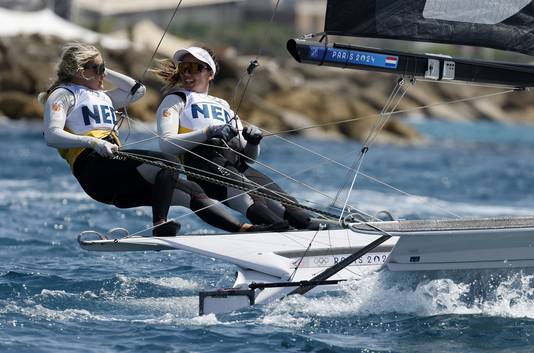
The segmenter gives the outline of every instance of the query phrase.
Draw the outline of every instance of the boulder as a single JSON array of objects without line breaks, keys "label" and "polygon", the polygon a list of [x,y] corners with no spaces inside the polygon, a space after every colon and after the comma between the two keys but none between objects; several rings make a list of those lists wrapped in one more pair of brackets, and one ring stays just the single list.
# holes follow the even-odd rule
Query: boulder
[{"label": "boulder", "polygon": [[[261,56],[251,77],[247,75],[246,69],[255,57],[237,55],[235,50],[227,48],[215,48],[220,62],[220,68],[209,94],[226,99],[242,119],[272,132],[289,131],[315,137],[348,138],[362,139],[367,136],[397,81],[397,76],[382,73],[343,69],[297,63],[292,59],[275,60]],[[463,99],[506,90],[464,85],[419,81],[413,86],[407,81],[404,86],[407,90],[402,100],[398,101],[395,110],[405,112],[393,116],[376,137],[376,142],[400,143],[421,141],[421,137],[409,126],[403,123],[401,116],[425,116],[456,121],[483,119],[501,122],[511,121],[525,123],[534,122],[534,102],[528,92],[520,92],[467,102],[447,103],[454,100]],[[13,118],[42,118],[42,107],[34,100],[37,92],[47,89],[54,77],[55,67],[64,41],[54,37],[37,35],[22,35],[15,37],[0,37],[0,109],[4,114]],[[143,38],[145,44],[134,46],[128,49],[101,49],[107,65],[112,68],[143,81],[148,88],[145,97],[128,107],[129,116],[144,121],[153,121],[157,107],[161,99],[160,89],[162,85],[153,74],[145,73],[147,66],[154,67],[155,63],[151,61],[153,47],[147,46],[151,39]],[[170,55],[176,43],[163,50],[166,58]],[[150,32],[141,30],[131,34],[137,36]]]},{"label": "boulder", "polygon": [[5,115],[13,119],[39,119],[43,117],[44,110],[42,105],[37,101],[36,96],[21,92],[15,91],[9,91],[5,92],[3,90],[0,94],[0,110]]}]

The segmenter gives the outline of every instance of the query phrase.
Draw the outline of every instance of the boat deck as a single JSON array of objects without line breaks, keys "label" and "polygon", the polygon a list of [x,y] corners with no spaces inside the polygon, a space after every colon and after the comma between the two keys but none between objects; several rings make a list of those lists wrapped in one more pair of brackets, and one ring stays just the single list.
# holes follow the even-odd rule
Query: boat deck
[{"label": "boat deck", "polygon": [[381,231],[390,232],[417,232],[440,231],[451,231],[474,230],[529,228],[534,228],[534,217],[520,217],[516,218],[499,218],[477,219],[462,219],[440,220],[404,220],[380,222],[372,222],[350,225],[354,231],[365,233],[376,233]]}]

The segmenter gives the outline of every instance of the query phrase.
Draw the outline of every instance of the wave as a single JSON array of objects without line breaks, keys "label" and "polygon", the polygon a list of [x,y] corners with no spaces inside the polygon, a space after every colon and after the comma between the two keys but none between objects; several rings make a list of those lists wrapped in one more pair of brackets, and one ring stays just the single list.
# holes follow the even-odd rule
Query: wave
[{"label": "wave", "polygon": [[396,195],[368,190],[362,190],[357,192],[359,204],[365,205],[365,209],[368,213],[373,214],[385,209],[389,210],[393,215],[399,218],[408,218],[439,217],[454,218],[454,214],[461,216],[462,218],[471,217],[523,216],[528,216],[532,215],[532,207],[521,202],[514,204],[502,205],[487,203],[464,202],[446,201],[441,199],[430,197],[411,195]]},{"label": "wave", "polygon": [[51,242],[47,242],[39,240],[31,239],[20,240],[12,238],[10,238],[0,237],[0,246],[39,246],[37,247],[47,246],[47,247],[51,245]]},{"label": "wave", "polygon": [[462,273],[454,271],[431,273],[393,273],[386,270],[373,273],[363,279],[347,282],[341,286],[341,291],[334,293],[327,293],[317,297],[294,296],[266,307],[265,316],[260,320],[265,323],[281,322],[282,326],[295,324],[306,325],[313,318],[340,318],[379,315],[407,315],[419,317],[429,317],[439,315],[480,315],[492,317],[534,319],[534,274],[518,271],[473,271]]},{"label": "wave", "polygon": [[[23,303],[13,301],[4,303],[0,309],[0,318],[6,319],[15,315],[19,316],[18,321],[22,320],[20,316],[35,320],[42,320],[58,322],[65,322],[69,321],[82,322],[92,321],[97,322],[118,322],[154,324],[177,326],[209,326],[222,324],[215,315],[198,316],[198,297],[169,297],[135,298],[127,297],[123,298],[85,297],[87,307],[80,309],[80,304],[72,299],[79,298],[79,294],[62,291],[44,291],[34,299],[27,299]],[[62,300],[69,303],[73,307],[65,308],[59,308],[52,303],[39,303],[35,299],[45,299],[52,296],[55,300]]]},{"label": "wave", "polygon": [[18,314],[30,318],[43,319],[49,321],[74,321],[105,320],[104,316],[91,314],[88,310],[80,309],[73,309],[57,310],[49,308],[39,304],[32,306],[21,306],[13,303],[9,303],[2,308],[0,308],[0,315],[5,316],[14,314]]},{"label": "wave", "polygon": [[201,285],[193,280],[189,280],[178,277],[148,277],[128,276],[120,274],[116,274],[116,283],[121,292],[127,295],[134,290],[140,285],[149,285],[153,289],[159,287],[183,291],[189,291],[198,290]]},{"label": "wave", "polygon": [[[352,194],[349,203],[354,208],[372,216],[384,210],[388,210],[395,218],[402,219],[447,218],[459,218],[531,216],[534,205],[526,195],[524,200],[499,204],[487,202],[461,201],[449,201],[434,197],[401,194],[392,192],[384,192],[366,189],[357,189]],[[308,191],[299,193],[300,199],[312,202],[314,206],[321,205],[325,206],[329,204],[323,196]],[[323,187],[322,191],[330,195],[335,195],[338,189]]]},{"label": "wave", "polygon": [[185,279],[178,277],[164,277],[160,278],[139,278],[137,281],[140,283],[147,283],[163,287],[184,290],[200,290],[201,285],[195,281]]}]

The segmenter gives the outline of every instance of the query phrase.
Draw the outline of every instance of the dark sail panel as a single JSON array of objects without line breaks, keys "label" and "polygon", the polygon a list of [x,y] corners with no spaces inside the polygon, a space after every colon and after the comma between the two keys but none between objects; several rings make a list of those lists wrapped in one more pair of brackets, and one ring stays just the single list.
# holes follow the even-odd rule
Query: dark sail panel
[{"label": "dark sail panel", "polygon": [[527,0],[337,0],[328,0],[325,27],[326,33],[334,35],[395,39],[401,40],[418,41],[485,47],[534,55],[534,1]]}]

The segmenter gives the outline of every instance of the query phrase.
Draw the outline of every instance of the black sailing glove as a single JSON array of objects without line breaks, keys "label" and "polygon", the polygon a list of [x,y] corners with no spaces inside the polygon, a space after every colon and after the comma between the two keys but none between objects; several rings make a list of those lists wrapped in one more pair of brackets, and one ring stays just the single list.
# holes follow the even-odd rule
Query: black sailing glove
[{"label": "black sailing glove", "polygon": [[253,145],[258,145],[262,139],[263,137],[262,131],[258,128],[254,126],[251,125],[246,127],[242,130],[242,135],[245,140],[249,143]]},{"label": "black sailing glove", "polygon": [[212,125],[207,128],[206,133],[207,139],[215,138],[219,138],[228,141],[230,140],[238,134],[238,130],[232,126],[230,125]]}]

